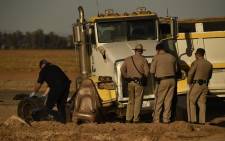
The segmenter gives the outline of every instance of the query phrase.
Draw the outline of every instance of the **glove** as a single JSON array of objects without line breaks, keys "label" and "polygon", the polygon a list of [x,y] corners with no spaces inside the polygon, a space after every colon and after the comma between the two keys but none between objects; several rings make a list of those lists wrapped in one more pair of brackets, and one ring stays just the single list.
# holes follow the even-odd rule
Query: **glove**
[{"label": "glove", "polygon": [[34,95],[37,93],[33,92],[29,94],[29,98],[30,97],[36,96]]}]

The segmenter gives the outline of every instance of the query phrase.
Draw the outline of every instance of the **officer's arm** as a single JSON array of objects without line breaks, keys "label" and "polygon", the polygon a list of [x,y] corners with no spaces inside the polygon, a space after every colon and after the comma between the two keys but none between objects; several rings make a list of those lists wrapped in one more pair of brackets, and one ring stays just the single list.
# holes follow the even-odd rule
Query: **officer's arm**
[{"label": "officer's arm", "polygon": [[37,93],[40,89],[42,85],[41,83],[36,83],[34,89],[34,93]]},{"label": "officer's arm", "polygon": [[177,73],[179,70],[178,58],[177,60],[176,58],[175,65],[175,72]]},{"label": "officer's arm", "polygon": [[39,75],[36,83],[34,87],[34,91],[32,92],[37,93],[38,92],[44,82],[44,72],[42,69],[39,73]]},{"label": "officer's arm", "polygon": [[43,95],[43,96],[47,96],[50,90],[50,88],[48,86]]},{"label": "officer's arm", "polygon": [[190,69],[188,73],[188,76],[187,80],[188,84],[191,84],[193,80],[193,78],[197,68],[197,62],[193,62]]},{"label": "officer's arm", "polygon": [[124,78],[127,78],[127,71],[126,62],[124,60],[124,63],[122,65],[120,71],[121,69],[121,73]]},{"label": "officer's arm", "polygon": [[145,60],[144,63],[144,72],[145,76],[148,76],[149,74],[149,66],[147,60]]},{"label": "officer's arm", "polygon": [[211,64],[211,71],[210,69],[209,79],[207,80],[210,80],[212,76],[213,70],[213,66]]},{"label": "officer's arm", "polygon": [[157,73],[156,72],[156,57],[154,57],[151,63],[150,69],[150,73],[153,74]]},{"label": "officer's arm", "polygon": [[178,59],[176,59],[175,66],[175,70],[176,78],[178,79],[182,78],[182,76],[181,67]]}]

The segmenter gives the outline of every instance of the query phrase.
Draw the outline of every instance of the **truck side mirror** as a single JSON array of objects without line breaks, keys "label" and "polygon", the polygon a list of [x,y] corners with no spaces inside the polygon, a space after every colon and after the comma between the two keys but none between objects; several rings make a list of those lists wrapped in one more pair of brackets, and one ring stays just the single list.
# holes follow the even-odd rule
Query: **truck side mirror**
[{"label": "truck side mirror", "polygon": [[95,26],[90,25],[92,26],[89,26],[88,31],[89,42],[92,44],[96,44],[95,32],[94,27]]},{"label": "truck side mirror", "polygon": [[176,38],[178,33],[178,26],[177,17],[171,17],[170,20],[170,25],[171,31],[170,29],[171,33],[172,38]]}]

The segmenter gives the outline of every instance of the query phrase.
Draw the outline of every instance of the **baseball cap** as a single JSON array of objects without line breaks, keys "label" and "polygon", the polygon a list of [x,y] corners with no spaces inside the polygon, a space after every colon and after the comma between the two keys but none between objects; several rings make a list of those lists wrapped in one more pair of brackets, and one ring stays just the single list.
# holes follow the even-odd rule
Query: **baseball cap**
[{"label": "baseball cap", "polygon": [[39,65],[40,69],[43,64],[48,64],[49,63],[46,59],[42,59],[39,63]]}]

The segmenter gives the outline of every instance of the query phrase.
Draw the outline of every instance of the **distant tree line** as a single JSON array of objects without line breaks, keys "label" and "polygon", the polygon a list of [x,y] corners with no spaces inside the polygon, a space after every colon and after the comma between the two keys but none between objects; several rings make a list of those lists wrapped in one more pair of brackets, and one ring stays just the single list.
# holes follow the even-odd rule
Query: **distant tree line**
[{"label": "distant tree line", "polygon": [[53,32],[46,34],[40,29],[37,30],[32,32],[28,32],[24,33],[20,31],[18,31],[11,33],[6,33],[0,32],[0,49],[66,49],[73,48],[73,45],[72,36],[63,37],[58,35]]}]

